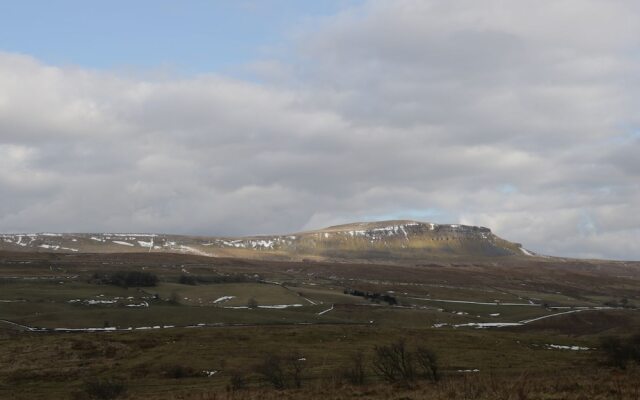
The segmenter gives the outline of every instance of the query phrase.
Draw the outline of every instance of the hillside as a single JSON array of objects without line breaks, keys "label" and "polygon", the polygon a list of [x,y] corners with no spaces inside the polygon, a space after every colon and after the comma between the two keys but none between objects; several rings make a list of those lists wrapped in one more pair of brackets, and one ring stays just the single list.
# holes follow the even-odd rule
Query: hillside
[{"label": "hillside", "polygon": [[356,223],[329,227],[318,230],[285,235],[266,235],[243,237],[211,237],[129,233],[100,233],[64,234],[58,233],[0,234],[0,250],[72,253],[109,253],[154,252],[183,253],[216,257],[236,257],[266,259],[328,259],[391,260],[416,259],[425,257],[448,258],[522,256],[535,256],[519,244],[507,241],[493,234],[490,229],[476,226],[440,224],[402,220]]}]

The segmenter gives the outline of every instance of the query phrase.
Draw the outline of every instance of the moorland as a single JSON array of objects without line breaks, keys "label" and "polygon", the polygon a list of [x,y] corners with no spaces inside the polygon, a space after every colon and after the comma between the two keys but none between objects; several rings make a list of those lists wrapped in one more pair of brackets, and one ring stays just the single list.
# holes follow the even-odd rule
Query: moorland
[{"label": "moorland", "polygon": [[639,341],[640,325],[640,263],[546,257],[522,252],[511,244],[509,254],[435,254],[431,258],[422,253],[408,258],[389,256],[368,259],[361,257],[292,257],[214,257],[184,252],[97,252],[1,250],[0,260],[0,399],[213,399],[302,398],[345,399],[349,398],[442,399],[640,399]]}]

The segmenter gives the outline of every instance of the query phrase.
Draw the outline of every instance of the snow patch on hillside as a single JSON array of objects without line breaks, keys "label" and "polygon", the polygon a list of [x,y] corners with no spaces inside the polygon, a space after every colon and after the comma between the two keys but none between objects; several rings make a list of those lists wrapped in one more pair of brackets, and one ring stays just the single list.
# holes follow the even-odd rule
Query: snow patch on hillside
[{"label": "snow patch on hillside", "polygon": [[521,252],[526,255],[529,256],[533,256],[536,255],[522,247],[520,247]]}]

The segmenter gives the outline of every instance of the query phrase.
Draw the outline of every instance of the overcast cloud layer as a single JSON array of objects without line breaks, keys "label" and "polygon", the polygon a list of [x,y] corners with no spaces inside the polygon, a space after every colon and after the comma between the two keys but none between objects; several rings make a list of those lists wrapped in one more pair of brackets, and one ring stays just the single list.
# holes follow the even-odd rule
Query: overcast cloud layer
[{"label": "overcast cloud layer", "polygon": [[640,136],[638,127],[640,10],[634,1],[545,0],[527,1],[455,1],[397,0],[375,1],[322,20],[284,45],[284,59],[259,60],[247,67],[261,78],[250,82],[217,75],[182,78],[147,79],[78,68],[48,66],[26,55],[0,53],[0,232],[48,231],[137,231],[223,235],[290,232],[356,220],[397,217],[487,226],[501,236],[544,254],[640,260]]}]

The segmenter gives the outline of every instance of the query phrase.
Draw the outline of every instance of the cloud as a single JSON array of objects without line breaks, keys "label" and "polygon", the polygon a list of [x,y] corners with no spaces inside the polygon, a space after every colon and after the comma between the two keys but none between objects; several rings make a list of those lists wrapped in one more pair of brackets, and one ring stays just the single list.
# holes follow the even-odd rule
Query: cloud
[{"label": "cloud", "polygon": [[556,255],[640,259],[640,177],[637,136],[638,64],[639,10],[634,2],[570,1],[422,1],[400,0],[392,2],[372,1],[318,21],[291,41],[286,60],[257,60],[248,68],[263,79],[250,82],[214,74],[189,77],[140,78],[73,67],[54,67],[24,55],[0,53],[0,231],[140,231],[232,235],[294,231],[386,215],[411,217],[426,209],[439,222],[480,224],[535,251]]}]

